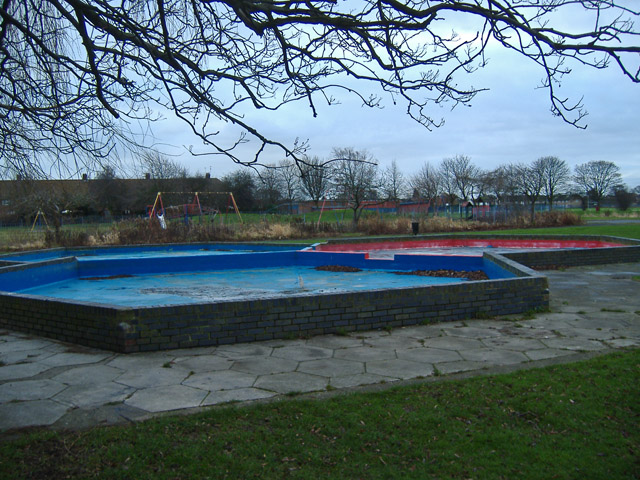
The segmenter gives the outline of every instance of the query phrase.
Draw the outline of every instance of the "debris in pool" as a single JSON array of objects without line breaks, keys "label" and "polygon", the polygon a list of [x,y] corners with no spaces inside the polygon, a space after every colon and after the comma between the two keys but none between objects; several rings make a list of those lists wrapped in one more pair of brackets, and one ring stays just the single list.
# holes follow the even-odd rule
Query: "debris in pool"
[{"label": "debris in pool", "polygon": [[442,269],[440,270],[426,270],[404,271],[398,271],[392,272],[398,275],[411,275],[435,277],[458,278],[462,278],[470,280],[486,280],[489,278],[483,270],[467,271],[446,270]]},{"label": "debris in pool", "polygon": [[89,280],[93,281],[100,280],[108,280],[124,278],[129,278],[134,277],[134,275],[128,274],[119,274],[121,275],[116,275],[100,277],[83,277],[79,279],[84,280]]},{"label": "debris in pool", "polygon": [[339,265],[324,265],[315,267],[315,270],[321,271],[342,272],[358,272],[362,271],[362,269],[355,267]]}]

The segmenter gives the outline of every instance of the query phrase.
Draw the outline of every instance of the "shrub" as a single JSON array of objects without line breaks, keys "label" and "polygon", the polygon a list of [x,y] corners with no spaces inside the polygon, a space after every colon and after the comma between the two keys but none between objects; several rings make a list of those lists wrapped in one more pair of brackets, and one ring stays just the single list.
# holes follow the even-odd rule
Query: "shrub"
[{"label": "shrub", "polygon": [[89,235],[86,231],[68,230],[46,230],[44,237],[44,242],[46,247],[62,247],[85,246],[89,245]]},{"label": "shrub", "polygon": [[543,212],[536,215],[535,223],[534,226],[539,227],[570,226],[581,225],[583,222],[580,216],[571,212],[567,212],[554,210],[547,212]]}]

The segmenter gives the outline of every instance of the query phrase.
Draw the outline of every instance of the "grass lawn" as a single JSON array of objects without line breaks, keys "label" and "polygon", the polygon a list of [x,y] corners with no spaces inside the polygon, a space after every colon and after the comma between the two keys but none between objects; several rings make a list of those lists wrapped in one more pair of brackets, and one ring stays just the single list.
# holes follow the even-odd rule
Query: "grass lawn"
[{"label": "grass lawn", "polygon": [[542,228],[532,229],[521,229],[503,230],[483,233],[508,233],[528,235],[529,234],[533,235],[538,234],[560,234],[583,235],[602,235],[623,237],[627,238],[640,239],[640,224],[613,224],[609,225],[589,225],[565,227]]},{"label": "grass lawn", "polygon": [[340,394],[328,399],[287,399],[270,403],[216,408],[196,415],[163,417],[131,426],[95,428],[84,432],[38,432],[0,442],[0,478],[196,479],[201,478],[424,478],[487,479],[512,478],[535,479],[628,479],[640,476],[640,430],[637,425],[640,412],[640,349],[610,354],[581,362],[501,375],[389,388],[381,392]]},{"label": "grass lawn", "polygon": [[594,208],[590,208],[586,210],[578,209],[568,209],[565,211],[574,213],[580,216],[585,220],[615,218],[638,218],[640,215],[640,207],[630,207],[625,211],[615,208],[605,207],[598,211]]}]

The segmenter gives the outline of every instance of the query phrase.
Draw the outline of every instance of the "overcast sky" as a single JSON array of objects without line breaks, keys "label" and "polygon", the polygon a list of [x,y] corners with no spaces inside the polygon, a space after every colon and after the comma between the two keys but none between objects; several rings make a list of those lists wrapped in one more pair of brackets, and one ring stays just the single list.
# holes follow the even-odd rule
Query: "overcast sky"
[{"label": "overcast sky", "polygon": [[[460,77],[460,83],[491,89],[476,95],[471,107],[459,106],[452,111],[449,106],[433,106],[429,113],[436,118],[444,117],[445,125],[430,132],[405,115],[406,105],[393,105],[389,97],[383,98],[385,109],[362,107],[358,98],[342,98],[342,104],[333,106],[319,105],[319,116],[315,118],[305,102],[289,105],[277,112],[253,112],[246,117],[266,135],[290,144],[297,138],[310,141],[308,154],[328,160],[334,147],[351,147],[368,151],[384,169],[393,159],[407,176],[415,173],[426,160],[436,166],[444,158],[461,154],[469,156],[477,166],[488,170],[510,162],[528,163],[542,156],[556,156],[568,163],[572,169],[579,164],[594,160],[612,161],[620,167],[624,182],[632,188],[640,184],[640,85],[634,84],[613,67],[600,71],[577,66],[563,82],[558,94],[577,101],[584,97],[583,103],[589,114],[582,122],[589,126],[584,130],[577,129],[551,114],[548,90],[537,89],[543,76],[541,69],[525,59],[505,50],[491,49],[489,66],[475,73]],[[150,126],[159,142],[157,147],[188,167],[190,173],[210,172],[215,178],[241,167],[220,156],[193,157],[183,148],[192,144],[195,151],[203,149],[199,142],[180,121],[168,118]],[[277,163],[282,157],[282,153],[264,157],[264,162]],[[250,145],[244,152],[248,160],[253,155]],[[221,124],[221,136],[228,130]]]}]

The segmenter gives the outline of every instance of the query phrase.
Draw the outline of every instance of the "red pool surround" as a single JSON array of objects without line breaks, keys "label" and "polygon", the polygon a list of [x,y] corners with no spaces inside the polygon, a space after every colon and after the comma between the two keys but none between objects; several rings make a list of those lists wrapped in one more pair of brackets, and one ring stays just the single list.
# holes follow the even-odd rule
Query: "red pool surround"
[{"label": "red pool surround", "polygon": [[383,250],[439,248],[490,248],[525,249],[562,249],[619,247],[625,245],[618,243],[594,240],[526,239],[503,239],[495,238],[489,239],[467,238],[440,238],[438,239],[430,239],[352,243],[333,243],[316,245],[314,250],[321,251],[344,252],[365,252]]}]

